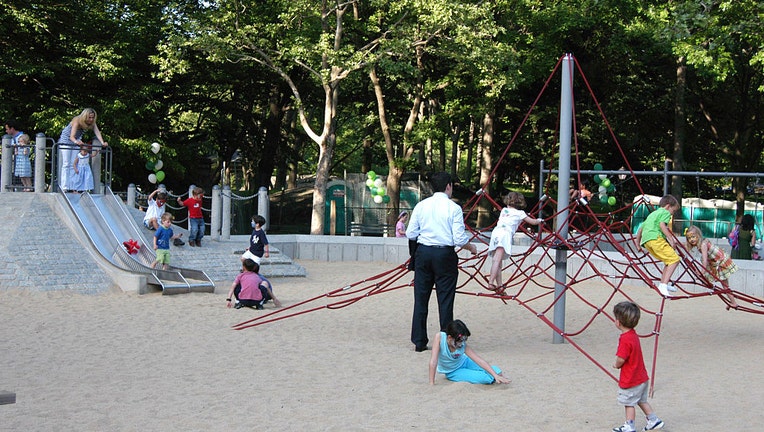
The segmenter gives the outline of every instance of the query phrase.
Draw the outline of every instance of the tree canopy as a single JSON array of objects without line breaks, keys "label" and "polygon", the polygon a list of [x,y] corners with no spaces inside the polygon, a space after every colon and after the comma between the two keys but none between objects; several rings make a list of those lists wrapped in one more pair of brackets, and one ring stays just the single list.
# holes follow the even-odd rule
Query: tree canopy
[{"label": "tree canopy", "polygon": [[[553,81],[500,166],[498,161],[559,57],[569,52],[576,56],[632,167],[639,169],[661,167],[668,157],[681,170],[759,171],[761,167],[764,82],[764,4],[753,0],[670,1],[628,0],[469,0],[351,0],[175,1],[171,2],[86,0],[68,2],[0,0],[4,61],[0,73],[4,94],[0,115],[19,120],[27,133],[42,132],[55,139],[68,121],[85,107],[96,108],[100,128],[115,150],[114,189],[123,189],[131,182],[150,189],[144,164],[154,140],[163,144],[167,187],[184,190],[190,182],[207,188],[223,182],[241,190],[290,187],[299,177],[312,177],[315,185],[311,233],[322,232],[326,182],[333,176],[368,170],[390,175],[387,187],[392,193],[404,172],[449,170],[471,188],[489,182],[492,194],[500,193],[508,182],[536,185],[538,160],[553,158],[559,84]],[[597,105],[577,96],[576,114],[584,164],[600,162],[617,170],[621,156],[609,142]],[[736,179],[737,200],[744,200],[748,179]]]}]

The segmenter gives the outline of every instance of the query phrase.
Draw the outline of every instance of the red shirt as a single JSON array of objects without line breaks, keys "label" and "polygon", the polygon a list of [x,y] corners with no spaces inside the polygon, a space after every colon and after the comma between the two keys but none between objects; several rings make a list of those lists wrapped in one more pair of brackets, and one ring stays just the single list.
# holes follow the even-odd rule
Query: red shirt
[{"label": "red shirt", "polygon": [[624,332],[620,336],[616,356],[626,360],[620,370],[619,387],[624,389],[633,387],[646,382],[649,378],[645,366],[640,343],[639,337],[634,329]]},{"label": "red shirt", "polygon": [[192,197],[182,201],[182,205],[188,208],[189,218],[203,218],[202,211],[202,201]]}]

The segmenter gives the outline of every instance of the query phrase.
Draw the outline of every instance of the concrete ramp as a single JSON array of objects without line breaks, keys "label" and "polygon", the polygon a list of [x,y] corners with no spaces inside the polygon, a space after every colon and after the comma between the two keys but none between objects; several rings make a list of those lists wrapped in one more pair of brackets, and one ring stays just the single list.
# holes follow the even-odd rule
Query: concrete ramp
[{"label": "concrete ramp", "polygon": [[[119,198],[107,187],[103,195],[62,193],[63,198],[75,216],[80,226],[92,245],[105,260],[122,270],[144,276],[147,284],[162,290],[163,294],[173,294],[193,292],[214,292],[214,284],[204,271],[175,267],[171,267],[167,270],[153,269],[149,266],[155,259],[153,245],[148,245],[141,231],[142,227],[138,227]],[[141,245],[137,253],[129,254],[123,243],[133,239]],[[147,290],[139,289],[140,293]]]}]

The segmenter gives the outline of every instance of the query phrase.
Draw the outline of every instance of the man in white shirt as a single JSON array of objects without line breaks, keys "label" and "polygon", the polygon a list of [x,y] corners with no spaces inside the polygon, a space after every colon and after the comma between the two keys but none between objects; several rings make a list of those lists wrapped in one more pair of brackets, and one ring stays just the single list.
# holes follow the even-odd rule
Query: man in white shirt
[{"label": "man in white shirt", "polygon": [[430,180],[434,190],[434,194],[416,205],[411,214],[411,218],[406,231],[407,238],[418,242],[414,258],[414,306],[412,322],[411,340],[414,344],[417,352],[425,351],[429,341],[427,331],[427,320],[430,296],[434,284],[436,291],[439,308],[440,328],[442,332],[453,319],[453,308],[458,277],[458,258],[455,247],[463,248],[477,254],[476,246],[469,242],[470,237],[465,229],[463,213],[461,207],[451,200],[453,186],[450,174],[443,172],[433,173]]}]

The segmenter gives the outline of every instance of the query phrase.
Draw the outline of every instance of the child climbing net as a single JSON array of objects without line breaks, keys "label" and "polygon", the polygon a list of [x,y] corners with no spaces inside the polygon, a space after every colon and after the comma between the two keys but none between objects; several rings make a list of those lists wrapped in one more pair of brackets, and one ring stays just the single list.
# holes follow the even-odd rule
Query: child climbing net
[{"label": "child climbing net", "polygon": [[[588,352],[578,338],[596,323],[605,320],[612,324],[614,320],[610,313],[615,303],[648,294],[653,302],[641,301],[643,329],[652,320],[652,331],[639,337],[652,340],[651,387],[654,383],[659,338],[666,302],[713,296],[717,296],[729,306],[734,300],[737,310],[764,315],[764,300],[731,289],[716,278],[708,276],[700,261],[696,259],[677,241],[676,251],[682,260],[673,274],[673,284],[677,291],[670,297],[661,296],[657,288],[664,265],[649,254],[635,246],[632,222],[635,214],[652,211],[658,201],[643,192],[614,134],[607,124],[611,137],[623,158],[626,173],[639,195],[631,202],[615,208],[615,198],[606,196],[611,184],[606,178],[599,177],[599,196],[606,211],[595,212],[589,200],[573,199],[559,211],[550,182],[545,185],[544,196],[528,213],[531,218],[544,219],[537,232],[531,230],[527,224],[521,224],[517,232],[527,246],[514,248],[502,268],[505,283],[496,291],[489,283],[489,269],[488,240],[493,226],[477,229],[468,226],[472,234],[472,243],[482,244],[477,255],[460,257],[460,275],[457,293],[518,305],[532,313],[584,355],[613,380],[619,380],[605,365],[612,360],[612,352],[604,353],[601,362],[595,354]],[[324,309],[339,309],[376,295],[411,287],[413,283],[406,262],[382,273],[258,317],[233,325],[234,329],[241,330]],[[552,317],[555,307],[563,303],[571,298],[588,311],[576,320],[576,328],[559,328]],[[477,193],[464,205],[465,220],[469,220],[484,199],[498,210],[503,208],[486,193]],[[574,155],[579,185],[582,181],[577,141]],[[502,156],[506,155],[519,133],[519,129]],[[519,127],[520,129],[533,111],[532,106]],[[564,275],[560,270],[560,260],[565,260]],[[592,290],[593,283],[605,289]]]}]

